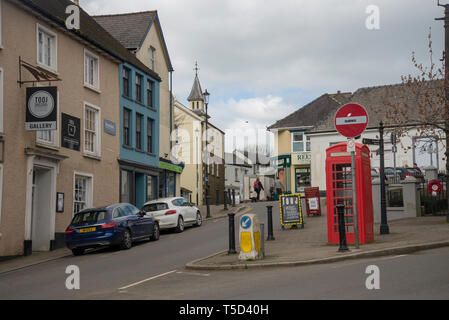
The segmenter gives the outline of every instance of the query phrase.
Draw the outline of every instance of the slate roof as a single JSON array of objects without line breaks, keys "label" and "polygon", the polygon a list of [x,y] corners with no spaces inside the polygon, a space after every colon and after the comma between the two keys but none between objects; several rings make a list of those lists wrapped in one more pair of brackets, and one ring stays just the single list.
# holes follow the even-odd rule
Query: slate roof
[{"label": "slate roof", "polygon": [[308,104],[282,119],[277,121],[276,123],[268,127],[268,130],[275,129],[315,126],[318,123],[330,113],[335,112],[339,107],[347,102],[351,95],[351,93],[346,93],[328,94],[326,93]]},{"label": "slate roof", "polygon": [[[75,34],[80,38],[99,48],[118,60],[122,61],[126,61],[150,75],[157,80],[161,81],[159,75],[147,67],[141,62],[131,53],[117,40],[112,36],[88,14],[80,7],[80,30],[73,29],[68,31]],[[54,23],[67,30],[65,24],[67,17],[66,10],[67,6],[75,4],[69,0],[48,1],[50,0],[16,0],[15,2],[23,5],[40,14]]]},{"label": "slate roof", "polygon": [[152,22],[156,15],[156,11],[146,11],[144,12],[128,13],[124,14],[106,15],[93,16],[94,19],[125,47],[129,50],[135,50],[139,48]]},{"label": "slate roof", "polygon": [[[365,108],[368,114],[368,129],[377,128],[382,120],[387,127],[388,125],[387,109],[391,109],[387,104],[387,102],[391,104],[402,104],[407,103],[409,108],[408,112],[416,114],[415,118],[419,117],[417,110],[418,103],[418,99],[424,99],[424,91],[420,91],[417,87],[408,86],[403,84],[390,85],[371,87],[360,88],[352,95],[346,103],[354,103],[359,104]],[[311,133],[328,132],[336,131],[334,123],[335,114],[337,110],[334,110],[325,117],[315,128],[310,131]],[[424,84],[426,92],[432,92],[437,94],[436,90],[428,90],[428,88],[441,88],[441,84],[437,81],[431,81]],[[429,98],[437,101],[438,97],[435,95]]]},{"label": "slate roof", "polygon": [[194,101],[204,101],[204,97],[203,96],[201,87],[199,79],[197,74],[196,73],[194,81],[190,94],[187,99],[189,102]]}]

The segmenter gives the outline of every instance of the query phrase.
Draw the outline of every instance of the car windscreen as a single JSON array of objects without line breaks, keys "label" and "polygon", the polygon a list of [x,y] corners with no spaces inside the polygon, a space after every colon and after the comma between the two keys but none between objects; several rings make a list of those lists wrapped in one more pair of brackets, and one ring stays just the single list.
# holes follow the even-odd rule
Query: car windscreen
[{"label": "car windscreen", "polygon": [[93,223],[99,222],[105,220],[107,216],[107,211],[86,211],[88,212],[84,212],[76,214],[72,221],[72,224]]},{"label": "car windscreen", "polygon": [[143,206],[142,210],[146,212],[152,212],[156,211],[167,210],[168,209],[168,205],[165,203],[150,203],[152,204],[147,204]]}]

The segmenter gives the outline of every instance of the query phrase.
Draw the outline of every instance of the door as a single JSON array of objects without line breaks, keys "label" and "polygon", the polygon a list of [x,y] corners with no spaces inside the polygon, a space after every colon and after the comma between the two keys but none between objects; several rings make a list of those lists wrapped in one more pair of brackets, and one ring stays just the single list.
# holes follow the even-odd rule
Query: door
[{"label": "door", "polygon": [[333,164],[332,167],[333,193],[333,232],[338,240],[339,239],[338,218],[337,205],[341,204],[345,205],[344,215],[345,219],[346,235],[348,243],[354,242],[354,219],[353,212],[352,177],[352,172],[351,163],[346,164]]},{"label": "door", "polygon": [[50,251],[50,242],[52,238],[51,221],[52,217],[51,213],[52,209],[51,202],[52,178],[52,168],[34,167],[33,172],[32,200],[31,221],[31,229],[32,251]]},{"label": "door", "polygon": [[141,211],[137,208],[133,206],[127,206],[129,211],[131,212],[131,214],[130,218],[132,218],[134,223],[134,227],[136,231],[136,236],[140,237],[144,237],[150,235],[152,232],[152,221],[151,219],[142,217],[140,214]]}]

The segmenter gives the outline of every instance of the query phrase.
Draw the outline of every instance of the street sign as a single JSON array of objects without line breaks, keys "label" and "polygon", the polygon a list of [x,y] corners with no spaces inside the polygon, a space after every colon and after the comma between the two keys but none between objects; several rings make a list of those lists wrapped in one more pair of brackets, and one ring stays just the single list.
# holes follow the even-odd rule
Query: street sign
[{"label": "street sign", "polygon": [[380,145],[380,140],[378,139],[368,139],[364,138],[362,141],[363,144],[368,145]]},{"label": "street sign", "polygon": [[365,109],[361,106],[357,104],[348,104],[341,107],[337,112],[335,118],[335,127],[338,132],[344,136],[348,138],[354,138],[361,135],[366,128],[368,124],[368,115]]},{"label": "street sign", "polygon": [[248,216],[243,216],[241,219],[240,224],[243,229],[249,229],[251,226],[251,218]]},{"label": "street sign", "polygon": [[391,143],[392,145],[396,145],[397,141],[397,138],[396,133],[392,132],[390,137],[391,139]]}]

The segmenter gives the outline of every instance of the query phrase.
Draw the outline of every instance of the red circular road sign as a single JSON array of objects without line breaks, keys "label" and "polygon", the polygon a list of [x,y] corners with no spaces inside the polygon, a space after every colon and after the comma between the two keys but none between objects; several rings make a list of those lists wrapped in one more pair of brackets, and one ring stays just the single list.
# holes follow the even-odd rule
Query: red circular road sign
[{"label": "red circular road sign", "polygon": [[338,132],[344,136],[348,138],[353,138],[361,135],[366,128],[368,124],[368,115],[365,109],[361,106],[357,104],[346,104],[339,109],[336,114],[335,119],[335,127]]},{"label": "red circular road sign", "polygon": [[428,192],[435,196],[439,194],[442,191],[443,187],[441,183],[437,180],[432,180],[434,181],[429,182],[428,187]]}]

